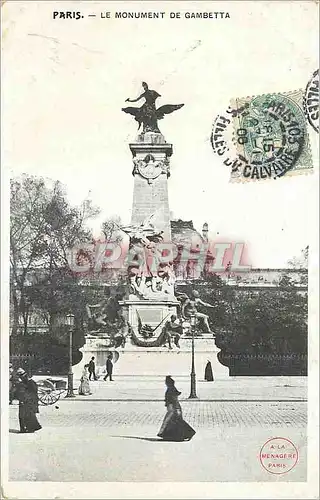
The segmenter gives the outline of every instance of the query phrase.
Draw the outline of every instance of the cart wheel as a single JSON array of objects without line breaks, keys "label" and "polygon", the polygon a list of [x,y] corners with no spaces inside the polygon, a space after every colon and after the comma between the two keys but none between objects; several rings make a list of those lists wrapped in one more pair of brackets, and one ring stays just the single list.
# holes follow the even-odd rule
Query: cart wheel
[{"label": "cart wheel", "polygon": [[60,398],[61,394],[61,391],[59,390],[57,390],[51,393],[53,400],[52,404],[56,403]]},{"label": "cart wheel", "polygon": [[51,405],[55,403],[59,400],[60,394],[54,391],[52,392],[47,392],[43,393],[39,396],[39,400],[45,405]]},{"label": "cart wheel", "polygon": [[39,401],[44,405],[48,405],[50,404],[49,399],[49,393],[48,393],[45,391],[39,391],[38,393]]}]

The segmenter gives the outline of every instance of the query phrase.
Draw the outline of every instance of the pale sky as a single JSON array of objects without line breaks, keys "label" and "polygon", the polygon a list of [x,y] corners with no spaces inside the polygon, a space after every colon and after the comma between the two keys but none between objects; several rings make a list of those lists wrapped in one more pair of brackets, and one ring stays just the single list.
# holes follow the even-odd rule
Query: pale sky
[{"label": "pale sky", "polygon": [[[3,7],[4,37],[3,80],[3,167],[14,176],[24,172],[59,180],[66,185],[70,202],[78,204],[90,193],[93,202],[101,207],[101,215],[92,225],[98,235],[101,221],[117,213],[125,223],[130,222],[133,184],[131,155],[128,144],[136,139],[137,129],[135,120],[121,111],[127,97],[134,98],[141,94],[141,81],[148,81],[149,87],[162,94],[157,105],[185,103],[185,107],[160,121],[159,126],[167,141],[174,145],[168,191],[173,218],[192,219],[197,229],[201,230],[203,222],[208,222],[212,239],[219,232],[219,239],[247,243],[252,267],[281,267],[309,243],[313,228],[312,213],[315,207],[317,175],[303,175],[259,182],[233,184],[229,182],[229,170],[213,152],[210,143],[211,125],[216,115],[226,109],[231,98],[289,91],[304,88],[318,64],[318,9],[314,2],[273,2],[268,9],[261,9],[261,2],[197,3],[197,11],[229,11],[231,19],[122,19],[100,19],[100,12],[128,10],[128,3],[64,2],[49,2],[13,2]],[[52,10],[81,10],[86,16],[80,20],[52,20]],[[161,2],[161,12],[193,10],[187,2]],[[157,11],[157,2],[130,3],[130,11]],[[308,127],[314,158],[318,158],[316,133]],[[97,13],[97,18],[87,18],[89,12]]]}]

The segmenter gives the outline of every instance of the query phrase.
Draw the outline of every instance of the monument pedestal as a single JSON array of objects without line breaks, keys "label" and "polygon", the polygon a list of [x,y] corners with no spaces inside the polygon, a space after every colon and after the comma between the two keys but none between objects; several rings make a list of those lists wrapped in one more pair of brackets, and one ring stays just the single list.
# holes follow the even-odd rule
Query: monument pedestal
[{"label": "monument pedestal", "polygon": [[[115,349],[108,346],[110,341],[106,338],[95,338],[87,336],[85,344],[81,350],[83,354],[82,362],[72,368],[75,378],[80,378],[83,366],[90,361],[91,357],[94,355],[98,374],[104,370],[108,352],[112,352],[116,350],[119,354],[119,358],[115,365],[114,370],[115,376],[150,377],[164,377],[171,374],[173,377],[182,376],[189,376],[191,368],[191,337],[181,337],[180,342],[180,350],[173,346],[172,351],[166,346],[145,348],[136,346],[128,339],[124,348],[119,348]],[[229,369],[221,364],[217,357],[220,349],[216,347],[214,338],[209,334],[205,334],[200,337],[195,337],[195,367],[197,380],[203,380],[205,367],[208,360],[211,362],[213,373],[215,380],[225,379],[229,377]]]},{"label": "monument pedestal", "polygon": [[173,314],[177,315],[178,300],[172,300],[146,301],[135,299],[137,300],[129,300],[131,299],[120,302],[125,318],[136,332],[139,324],[139,316],[143,324],[147,324],[156,329],[154,332],[157,336],[167,320],[169,320],[171,315]]}]

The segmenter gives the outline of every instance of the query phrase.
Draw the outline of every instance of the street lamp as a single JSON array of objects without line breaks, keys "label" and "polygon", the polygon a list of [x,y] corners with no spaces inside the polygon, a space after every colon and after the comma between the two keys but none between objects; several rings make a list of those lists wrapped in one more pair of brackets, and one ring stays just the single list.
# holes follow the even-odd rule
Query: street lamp
[{"label": "street lamp", "polygon": [[191,375],[190,373],[191,381],[191,389],[189,399],[198,399],[196,392],[196,378],[195,367],[194,358],[195,354],[194,349],[194,338],[196,323],[196,316],[193,314],[191,314],[190,319],[191,328],[192,336],[192,354]]},{"label": "street lamp", "polygon": [[66,398],[76,397],[73,391],[73,380],[72,363],[73,341],[73,333],[74,319],[74,315],[69,313],[66,317],[66,324],[69,328],[69,360],[68,381],[68,386]]}]

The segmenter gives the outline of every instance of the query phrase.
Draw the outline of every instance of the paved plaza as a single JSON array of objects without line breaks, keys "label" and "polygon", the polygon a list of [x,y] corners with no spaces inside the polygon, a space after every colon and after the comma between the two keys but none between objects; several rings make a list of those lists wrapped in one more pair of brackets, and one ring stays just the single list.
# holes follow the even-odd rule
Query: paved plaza
[{"label": "paved plaza", "polygon": [[[199,379],[197,381],[197,394],[201,401],[248,401],[252,400],[261,401],[265,400],[272,401],[307,401],[307,377],[230,377],[225,379],[209,382]],[[114,382],[100,380],[90,383],[92,395],[88,396],[76,397],[80,400],[89,400],[138,401],[163,401],[165,392],[164,377],[118,376],[115,369]],[[175,376],[176,384],[181,392],[181,400],[188,399],[190,392],[190,376]],[[75,394],[79,385],[79,380],[74,380]]]},{"label": "paved plaza", "polygon": [[[306,427],[307,420],[306,379],[293,378],[287,379],[279,378],[259,380],[255,378],[223,381],[212,383],[198,382],[198,389],[201,399],[196,401],[187,400],[189,381],[185,379],[177,380],[177,386],[182,392],[181,400],[184,417],[196,430],[196,434],[190,442],[176,443],[164,442],[156,437],[165,413],[163,398],[163,380],[116,380],[110,383],[98,381],[92,384],[94,394],[86,398],[62,399],[52,406],[41,406],[39,419],[44,429],[34,434],[18,434],[18,406],[16,402],[10,408],[10,481],[17,481],[242,481],[305,481],[307,468]],[[286,474],[280,475],[271,474],[262,467],[259,460],[260,449],[267,440],[278,436],[290,439],[299,450],[299,460],[295,468]],[[125,399],[129,393],[137,398]]]}]

